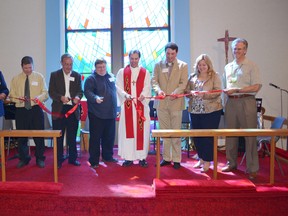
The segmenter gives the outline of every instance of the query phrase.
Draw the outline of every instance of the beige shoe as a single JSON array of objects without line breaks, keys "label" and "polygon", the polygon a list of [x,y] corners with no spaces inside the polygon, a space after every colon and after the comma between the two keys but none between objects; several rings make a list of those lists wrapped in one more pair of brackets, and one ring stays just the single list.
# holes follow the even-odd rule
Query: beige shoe
[{"label": "beige shoe", "polygon": [[257,176],[257,172],[250,172],[248,178],[251,180],[255,180]]},{"label": "beige shoe", "polygon": [[210,162],[208,161],[204,161],[204,164],[202,169],[201,170],[202,174],[203,173],[208,171],[210,167]]},{"label": "beige shoe", "polygon": [[228,165],[222,168],[222,172],[230,172],[237,169],[237,167],[233,167]]},{"label": "beige shoe", "polygon": [[204,163],[205,162],[201,159],[199,160],[198,161],[193,167],[194,168],[201,168]]}]

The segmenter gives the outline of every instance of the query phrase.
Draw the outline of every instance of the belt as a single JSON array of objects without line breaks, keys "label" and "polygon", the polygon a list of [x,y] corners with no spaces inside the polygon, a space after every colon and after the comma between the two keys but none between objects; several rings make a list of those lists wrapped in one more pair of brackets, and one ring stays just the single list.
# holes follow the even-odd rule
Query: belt
[{"label": "belt", "polygon": [[[28,110],[30,110],[34,107],[39,107],[39,105],[35,104],[37,105],[31,105],[31,109]],[[18,108],[20,108],[23,109],[21,108],[26,109],[25,107],[15,107]]]},{"label": "belt", "polygon": [[238,95],[233,95],[227,96],[232,99],[236,99],[248,97],[254,96],[255,95],[247,94],[242,94]]}]

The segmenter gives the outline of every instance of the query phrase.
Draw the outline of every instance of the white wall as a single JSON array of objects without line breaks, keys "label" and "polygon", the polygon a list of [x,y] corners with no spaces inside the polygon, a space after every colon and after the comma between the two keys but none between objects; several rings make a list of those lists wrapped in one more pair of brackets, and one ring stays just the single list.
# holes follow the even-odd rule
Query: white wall
[{"label": "white wall", "polygon": [[14,76],[22,71],[21,66],[21,61],[22,57],[29,55],[33,57],[34,61],[34,69],[42,74],[46,75],[46,54],[45,56],[46,44],[45,7],[45,0],[1,0],[0,13],[0,69],[4,74],[6,82],[10,87],[10,82],[13,76]]},{"label": "white wall", "polygon": [[[217,42],[217,39],[224,37],[225,29],[229,30],[230,37],[242,37],[248,40],[249,46],[247,56],[249,58],[258,64],[262,77],[263,85],[262,89],[257,96],[263,98],[263,104],[266,109],[266,114],[275,116],[281,114],[280,97],[280,91],[270,86],[269,83],[273,83],[284,89],[288,89],[288,72],[286,68],[288,44],[288,27],[287,23],[288,17],[288,1],[286,0],[229,0],[208,0],[204,1],[190,0],[191,46],[191,52],[192,62],[194,62],[195,58],[202,53],[207,53],[213,60],[215,69],[222,74],[225,65],[224,42]],[[287,112],[288,94],[283,94],[283,115],[287,118]],[[231,51],[229,46],[229,61],[232,61]]]},{"label": "white wall", "polygon": [[[222,73],[225,64],[224,47],[224,43],[217,42],[218,38],[224,37],[225,29],[229,30],[230,36],[243,37],[247,39],[249,43],[249,47],[247,56],[259,65],[263,81],[263,87],[258,96],[263,98],[263,102],[267,114],[276,116],[280,114],[280,91],[269,86],[270,81],[284,89],[288,89],[287,81],[288,75],[285,65],[287,60],[288,40],[288,27],[287,23],[288,17],[288,0],[282,0],[208,0],[204,1],[194,0],[190,0],[190,21],[189,14],[183,14],[182,16],[188,16],[187,23],[190,23],[190,40],[188,41],[186,36],[189,32],[186,24],[183,24],[183,18],[180,19],[183,27],[182,32],[177,23],[177,16],[174,23],[176,31],[174,34],[175,42],[181,44],[179,52],[182,50],[185,55],[190,57],[190,71],[192,70],[193,64],[196,57],[202,53],[207,53],[212,59],[216,70]],[[50,1],[57,2],[56,0],[1,0],[0,15],[0,68],[4,73],[8,86],[13,76],[21,71],[20,62],[21,58],[26,55],[31,55],[34,59],[35,69],[46,76],[46,69],[52,63],[47,60],[49,56],[46,57],[46,42],[48,47],[53,46],[53,38],[50,37],[46,40],[46,7]],[[283,92],[283,104],[284,106],[283,115],[287,117],[287,111],[288,95]],[[58,59],[61,54],[61,46],[54,55],[58,58],[53,61],[57,65],[59,64]],[[173,0],[173,4],[179,4],[179,2],[185,0]],[[182,37],[187,41],[187,46],[184,47]],[[175,10],[183,10],[183,8],[175,6]],[[174,15],[181,16],[181,12],[177,11]],[[229,60],[232,60],[230,49],[229,51]],[[57,11],[51,15],[53,19]],[[47,13],[47,20],[50,14],[51,13]],[[52,70],[57,69],[55,65]],[[191,52],[187,55],[187,50]],[[45,66],[48,61],[49,65]],[[55,44],[59,44],[58,40]]]}]

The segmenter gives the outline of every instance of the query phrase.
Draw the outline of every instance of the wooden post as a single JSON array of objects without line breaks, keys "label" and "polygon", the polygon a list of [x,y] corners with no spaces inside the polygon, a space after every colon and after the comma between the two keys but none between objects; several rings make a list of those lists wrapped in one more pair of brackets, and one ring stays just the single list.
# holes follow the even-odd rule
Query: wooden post
[{"label": "wooden post", "polygon": [[160,137],[157,137],[156,154],[156,178],[159,179],[160,177]]},{"label": "wooden post", "polygon": [[57,138],[55,137],[53,137],[53,147],[54,163],[54,182],[57,183],[58,183],[58,165],[57,150]]},{"label": "wooden post", "polygon": [[217,179],[217,171],[218,159],[217,155],[218,156],[217,148],[218,146],[218,137],[216,136],[214,136],[214,140],[213,151],[214,156],[213,157],[213,179]]},{"label": "wooden post", "polygon": [[270,155],[270,184],[274,184],[274,178],[275,172],[274,174],[275,158],[275,136],[272,136],[271,139],[270,148],[271,146]]},{"label": "wooden post", "polygon": [[4,144],[5,146],[4,142],[4,138],[5,137],[1,136],[1,160],[2,176],[2,182],[5,182],[6,181],[6,177],[5,166],[6,166],[5,161],[5,149]]}]

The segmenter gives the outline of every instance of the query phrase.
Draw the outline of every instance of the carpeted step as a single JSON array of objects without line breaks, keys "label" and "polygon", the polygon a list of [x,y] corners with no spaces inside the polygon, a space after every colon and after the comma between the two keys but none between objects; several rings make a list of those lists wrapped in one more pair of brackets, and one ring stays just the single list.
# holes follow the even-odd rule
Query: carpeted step
[{"label": "carpeted step", "polygon": [[153,182],[156,196],[177,196],[181,197],[186,196],[192,196],[196,193],[232,193],[255,192],[256,188],[254,184],[250,181],[246,179],[230,180],[194,180],[172,179],[154,179]]},{"label": "carpeted step", "polygon": [[0,193],[10,193],[14,192],[21,193],[34,193],[53,194],[58,194],[62,189],[63,185],[62,183],[46,182],[25,182],[14,181],[10,182],[0,182]]}]

